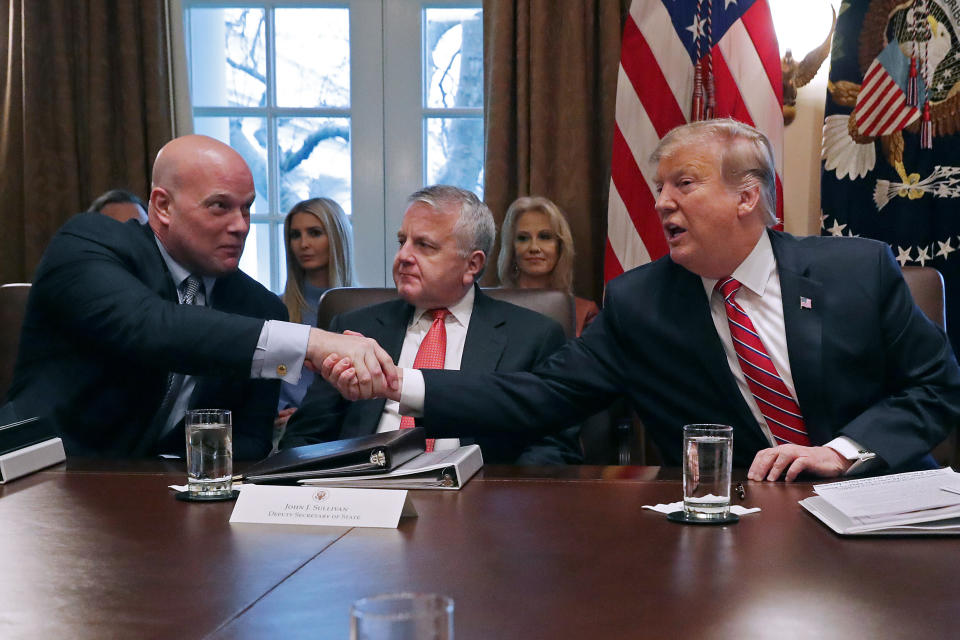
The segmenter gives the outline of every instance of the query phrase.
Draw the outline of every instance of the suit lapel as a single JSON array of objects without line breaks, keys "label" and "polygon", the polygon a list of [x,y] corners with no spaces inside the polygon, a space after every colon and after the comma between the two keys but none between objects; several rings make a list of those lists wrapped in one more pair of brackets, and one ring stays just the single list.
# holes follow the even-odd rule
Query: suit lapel
[{"label": "suit lapel", "polygon": [[[138,262],[139,276],[146,285],[163,299],[170,302],[178,303],[179,299],[170,272],[157,244],[157,240],[149,225],[143,225],[136,230],[142,234],[143,249],[138,253]],[[164,423],[158,421],[155,414],[160,409],[167,387],[168,372],[157,373],[155,384],[144,387],[144,398],[153,405],[152,417],[146,425],[135,451],[135,455],[142,456],[148,455],[155,450]],[[188,400],[188,408],[192,406]]]},{"label": "suit lapel", "polygon": [[372,335],[378,342],[384,350],[388,352],[395,362],[399,359],[406,334],[407,327],[414,311],[413,306],[399,299],[385,306],[375,319],[376,335]]},{"label": "suit lapel", "polygon": [[709,299],[706,295],[701,278],[678,265],[674,265],[675,273],[674,283],[671,288],[677,293],[672,296],[672,308],[667,317],[676,320],[682,329],[685,340],[702,365],[701,370],[708,372],[709,379],[698,381],[700,385],[712,387],[719,390],[719,394],[735,403],[740,424],[751,425],[762,438],[762,432],[756,422],[738,387],[734,376],[730,369],[725,352],[712,318]]},{"label": "suit lapel", "polygon": [[780,279],[785,330],[791,372],[799,404],[812,442],[817,445],[830,439],[831,428],[824,420],[822,377],[822,305],[824,301],[822,284],[808,276],[809,268],[793,238],[771,230],[770,237]]},{"label": "suit lapel", "polygon": [[145,283],[165,300],[179,302],[174,283],[166,263],[157,245],[157,240],[149,225],[142,225],[138,230],[143,236],[144,247],[141,254],[144,258],[140,265],[141,269],[141,277]]},{"label": "suit lapel", "polygon": [[474,305],[462,353],[460,369],[484,372],[496,370],[502,356],[507,340],[506,336],[503,331],[506,321],[491,303],[490,299],[475,287],[475,294]]}]

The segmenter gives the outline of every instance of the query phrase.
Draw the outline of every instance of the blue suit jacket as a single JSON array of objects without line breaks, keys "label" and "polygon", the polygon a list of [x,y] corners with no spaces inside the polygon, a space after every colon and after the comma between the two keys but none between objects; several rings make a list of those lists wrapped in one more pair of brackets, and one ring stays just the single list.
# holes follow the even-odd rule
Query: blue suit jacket
[{"label": "blue suit jacket", "polygon": [[[769,446],[738,389],[712,320],[700,278],[666,258],[628,272],[608,284],[605,308],[579,339],[573,340],[533,372],[465,378],[454,373],[425,371],[425,416],[419,422],[435,438],[475,432],[492,433],[502,429],[539,430],[570,424],[600,409],[620,394],[627,395],[669,464],[680,463],[683,424],[718,422],[734,426],[734,464],[747,467],[758,450]],[[960,421],[960,371],[945,334],[918,310],[886,244],[857,238],[796,237],[769,230],[780,279],[788,350],[794,384],[812,443],[821,444],[843,434],[878,454],[889,467],[907,467],[922,457]],[[800,307],[800,297],[811,300],[811,308]]]},{"label": "blue suit jacket", "polygon": [[69,220],[53,238],[37,270],[27,306],[13,382],[8,396],[18,416],[50,415],[56,423],[69,455],[146,456],[171,448],[184,449],[182,422],[161,444],[153,421],[163,396],[169,371],[199,376],[189,406],[195,408],[223,408],[233,410],[235,458],[261,458],[269,452],[280,381],[249,379],[251,362],[264,319],[287,319],[286,309],[274,295],[240,271],[218,278],[207,308],[178,304],[175,288],[150,228],[133,221],[122,224],[100,214],[81,214]]},{"label": "blue suit jacket", "polygon": [[[559,324],[543,315],[487,296],[475,287],[475,301],[461,359],[461,370],[473,373],[496,371],[514,371],[529,370],[564,343],[564,334]],[[306,394],[303,404],[289,420],[280,449],[375,433],[385,404],[384,399],[349,402],[319,376]],[[464,444],[474,441],[481,446],[486,463],[559,464],[581,461],[577,440],[578,428],[556,436],[541,438],[535,434],[515,433],[474,438],[472,433],[460,434]],[[414,307],[400,299],[340,314],[332,321],[330,329],[337,332],[350,329],[376,339],[395,361],[399,356]]]}]

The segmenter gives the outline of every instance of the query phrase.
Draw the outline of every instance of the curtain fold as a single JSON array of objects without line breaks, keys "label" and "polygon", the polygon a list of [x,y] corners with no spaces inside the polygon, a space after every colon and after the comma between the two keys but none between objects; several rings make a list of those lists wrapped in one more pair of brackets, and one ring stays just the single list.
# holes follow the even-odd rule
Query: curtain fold
[{"label": "curtain fold", "polygon": [[574,288],[579,296],[601,299],[611,151],[622,26],[631,0],[484,0],[485,124],[485,199],[500,225],[509,204],[521,195],[542,195],[556,202],[568,214],[576,250]]},{"label": "curtain fold", "polygon": [[148,194],[153,156],[171,136],[165,7],[164,0],[7,0],[0,14],[0,68],[5,76],[0,81],[0,230],[0,282],[29,280],[50,237],[68,217],[86,208],[96,196],[110,188],[126,188],[145,198]]}]

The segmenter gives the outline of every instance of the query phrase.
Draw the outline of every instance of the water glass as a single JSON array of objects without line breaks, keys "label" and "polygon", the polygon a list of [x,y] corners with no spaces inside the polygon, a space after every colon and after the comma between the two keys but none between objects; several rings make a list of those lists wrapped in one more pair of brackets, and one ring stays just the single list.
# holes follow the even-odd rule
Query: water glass
[{"label": "water glass", "polygon": [[400,593],[389,593],[361,599],[353,603],[350,610],[350,640],[450,640],[454,637],[453,618],[454,602],[450,597],[434,594]]},{"label": "water glass", "polygon": [[683,427],[683,496],[684,512],[688,518],[709,519],[723,519],[729,516],[733,435],[731,426],[710,424],[692,424]]},{"label": "water glass", "polygon": [[191,497],[208,498],[221,497],[230,495],[232,490],[232,411],[220,409],[199,409],[185,411],[186,456],[188,475],[188,491]]}]

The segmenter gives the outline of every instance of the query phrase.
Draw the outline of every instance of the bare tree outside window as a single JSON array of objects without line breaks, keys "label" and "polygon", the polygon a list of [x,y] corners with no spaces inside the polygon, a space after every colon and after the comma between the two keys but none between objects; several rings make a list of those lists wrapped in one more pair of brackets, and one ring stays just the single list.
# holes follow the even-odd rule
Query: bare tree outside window
[{"label": "bare tree outside window", "polygon": [[[261,121],[261,126],[252,131],[244,130],[241,117],[230,117],[229,122],[229,142],[245,159],[254,172],[257,193],[267,199],[269,173],[265,170],[268,157],[269,127],[276,126],[277,162],[279,181],[278,206],[281,214],[301,200],[320,194],[342,201],[349,212],[349,158],[350,118],[287,117]],[[319,68],[315,63],[318,30],[325,48],[349,51],[349,32],[347,19],[337,20],[340,30],[331,32],[329,10],[317,9],[286,9],[276,11],[277,46],[277,107],[285,108],[349,107],[349,55],[342,55],[332,67]],[[266,16],[262,10],[243,9],[226,10],[225,33],[228,66],[261,82],[245,83],[239,86],[259,89],[255,94],[230,92],[231,106],[268,106],[267,82],[260,70],[265,68],[266,48],[258,46],[266,27]],[[330,164],[323,163],[323,156],[333,156]],[[321,22],[326,23],[327,31],[319,28]],[[332,142],[321,148],[325,141]]]},{"label": "bare tree outside window", "polygon": [[426,107],[436,114],[438,109],[459,112],[456,117],[428,116],[426,121],[428,182],[452,184],[472,190],[482,196],[483,146],[483,115],[465,115],[461,112],[466,109],[483,109],[482,13],[478,10],[448,9],[426,9],[425,16],[427,94]]}]

